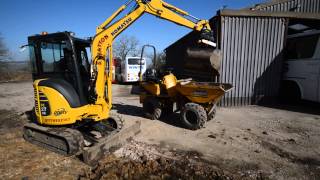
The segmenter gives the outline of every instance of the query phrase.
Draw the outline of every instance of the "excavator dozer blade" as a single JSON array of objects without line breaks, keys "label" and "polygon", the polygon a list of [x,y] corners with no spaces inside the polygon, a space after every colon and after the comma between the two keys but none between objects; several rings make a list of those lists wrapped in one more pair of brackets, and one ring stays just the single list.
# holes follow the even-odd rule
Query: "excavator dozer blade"
[{"label": "excavator dozer blade", "polygon": [[91,165],[95,165],[98,161],[100,159],[107,153],[109,153],[119,148],[124,145],[127,141],[139,133],[140,133],[141,129],[140,130],[141,123],[140,121],[136,121],[133,125],[118,132],[110,135],[104,138],[100,139],[98,143],[97,143],[93,146],[88,148],[84,148],[83,153],[83,161],[87,164]]}]

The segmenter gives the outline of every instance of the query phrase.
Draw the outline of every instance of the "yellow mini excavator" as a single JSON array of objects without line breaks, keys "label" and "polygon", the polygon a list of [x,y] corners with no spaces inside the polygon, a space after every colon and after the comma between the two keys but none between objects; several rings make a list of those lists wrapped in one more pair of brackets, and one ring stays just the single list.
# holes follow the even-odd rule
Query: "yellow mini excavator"
[{"label": "yellow mini excavator", "polygon": [[[197,31],[202,35],[198,42],[210,45],[214,45],[212,33],[208,21],[197,19],[190,15],[186,12],[171,5],[161,0],[131,0],[122,6],[104,22],[96,28],[96,34],[93,38],[88,40],[76,38],[72,32],[44,33],[28,37],[28,45],[30,52],[30,57],[33,70],[33,77],[34,97],[35,101],[33,121],[24,126],[24,130],[23,137],[29,142],[67,156],[75,155],[81,157],[87,164],[94,164],[105,153],[116,147],[120,146],[129,138],[140,132],[140,125],[138,122],[126,129],[121,129],[123,126],[123,122],[119,116],[111,113],[112,104],[111,81],[112,77],[111,64],[113,58],[112,53],[112,43],[116,37],[146,12],[147,13]],[[115,21],[115,20],[122,12],[133,4],[133,8],[129,13]],[[93,60],[88,59],[89,51]]]}]

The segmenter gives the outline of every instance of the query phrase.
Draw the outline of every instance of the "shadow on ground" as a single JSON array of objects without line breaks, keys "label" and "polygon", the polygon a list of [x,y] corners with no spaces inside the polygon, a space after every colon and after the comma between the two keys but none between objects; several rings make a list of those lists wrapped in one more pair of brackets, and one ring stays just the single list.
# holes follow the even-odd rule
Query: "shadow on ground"
[{"label": "shadow on ground", "polygon": [[[113,103],[113,109],[117,111],[117,113],[125,115],[135,116],[140,117],[145,117],[143,111],[141,107],[136,106],[132,105],[115,103],[114,105]],[[180,121],[179,113],[174,113],[164,117],[161,117],[160,121],[167,124],[177,127],[184,128]],[[148,120],[147,118],[146,120]]]},{"label": "shadow on ground", "polygon": [[117,113],[127,115],[141,117],[145,116],[144,115],[141,107],[136,106],[132,105],[124,104],[115,103],[112,105],[113,109],[117,111]]},{"label": "shadow on ground", "polygon": [[294,102],[286,101],[282,100],[284,101],[278,101],[275,103],[266,103],[258,104],[261,106],[278,109],[290,111],[302,113],[304,113],[316,115],[320,115],[320,103],[313,102],[309,101],[302,100]]}]

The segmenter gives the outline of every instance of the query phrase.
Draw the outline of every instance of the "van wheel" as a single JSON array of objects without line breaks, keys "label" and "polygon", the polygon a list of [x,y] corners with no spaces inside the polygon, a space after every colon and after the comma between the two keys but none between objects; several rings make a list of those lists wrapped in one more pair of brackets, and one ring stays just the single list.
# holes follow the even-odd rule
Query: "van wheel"
[{"label": "van wheel", "polygon": [[193,130],[196,130],[205,127],[205,126],[207,119],[207,114],[205,110],[201,105],[194,103],[186,103],[181,111],[180,116],[182,122],[186,128]]},{"label": "van wheel", "polygon": [[283,81],[281,86],[280,89],[280,99],[285,102],[294,103],[298,102],[301,98],[301,94],[299,86],[295,83],[291,81]]},{"label": "van wheel", "polygon": [[162,113],[161,104],[158,99],[157,99],[153,97],[148,97],[144,100],[143,105],[143,109],[146,117],[152,120],[156,120],[160,119],[161,113]]}]

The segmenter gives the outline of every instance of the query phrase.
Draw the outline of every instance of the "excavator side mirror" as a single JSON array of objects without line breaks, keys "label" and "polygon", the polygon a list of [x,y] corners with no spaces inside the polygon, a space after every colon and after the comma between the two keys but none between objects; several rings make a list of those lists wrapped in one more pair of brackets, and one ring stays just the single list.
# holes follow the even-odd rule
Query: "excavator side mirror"
[{"label": "excavator side mirror", "polygon": [[24,47],[20,47],[19,50],[20,52],[24,52],[26,49],[25,45]]},{"label": "excavator side mirror", "polygon": [[21,52],[21,53],[25,51],[26,50],[28,46],[33,46],[29,44],[26,44],[19,47],[19,52]]}]

